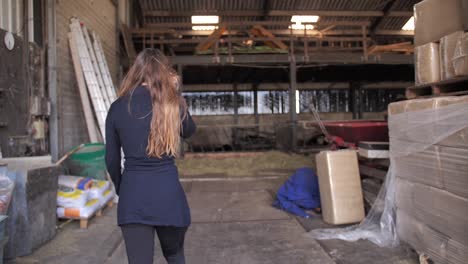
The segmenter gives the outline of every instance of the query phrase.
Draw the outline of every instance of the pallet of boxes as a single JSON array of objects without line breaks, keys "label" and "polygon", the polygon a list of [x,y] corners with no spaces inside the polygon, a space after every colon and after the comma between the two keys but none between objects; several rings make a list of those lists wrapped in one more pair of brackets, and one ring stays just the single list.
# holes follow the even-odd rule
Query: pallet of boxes
[{"label": "pallet of boxes", "polygon": [[[415,34],[414,38],[415,50],[415,75],[416,87],[425,85],[433,90],[427,94],[440,95],[451,91],[449,90],[445,91],[442,83],[453,81],[454,83],[459,80],[468,82],[468,45],[468,4],[468,0],[425,0],[415,5],[414,9],[415,27]],[[408,97],[414,97],[411,93]]]},{"label": "pallet of boxes", "polygon": [[109,181],[102,181],[84,177],[64,175],[59,175],[59,189],[57,195],[57,217],[63,219],[73,219],[80,220],[80,228],[87,228],[90,219],[95,216],[100,216],[104,208],[113,206],[114,193],[112,185]]},{"label": "pallet of boxes", "polygon": [[[468,263],[468,96],[447,96],[411,100],[393,103],[388,106],[391,159],[391,165],[395,175],[396,227],[399,238],[409,244],[422,255],[426,256],[436,263],[447,263],[464,264]],[[415,56],[417,84],[433,82],[454,78],[458,75],[468,75],[468,35],[464,31],[467,27],[468,3],[456,0],[441,1],[437,0],[425,0],[415,6],[415,39],[416,49]]]}]

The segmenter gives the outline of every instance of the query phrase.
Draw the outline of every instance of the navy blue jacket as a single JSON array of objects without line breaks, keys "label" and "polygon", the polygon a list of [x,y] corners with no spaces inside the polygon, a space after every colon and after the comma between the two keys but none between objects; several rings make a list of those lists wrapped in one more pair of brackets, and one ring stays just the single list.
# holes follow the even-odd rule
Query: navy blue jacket
[{"label": "navy blue jacket", "polygon": [[[106,121],[106,161],[107,169],[114,183],[119,196],[118,211],[118,225],[136,223],[141,224],[175,226],[184,227],[190,225],[190,212],[185,194],[180,183],[177,169],[175,165],[174,157],[166,155],[160,158],[148,157],[146,151],[152,116],[152,106],[150,92],[143,86],[139,86],[134,91],[132,95],[119,98],[111,106]],[[195,132],[196,126],[188,112],[182,123],[181,136],[185,138],[189,137]],[[121,169],[121,149],[122,147],[125,160],[123,173]]]}]

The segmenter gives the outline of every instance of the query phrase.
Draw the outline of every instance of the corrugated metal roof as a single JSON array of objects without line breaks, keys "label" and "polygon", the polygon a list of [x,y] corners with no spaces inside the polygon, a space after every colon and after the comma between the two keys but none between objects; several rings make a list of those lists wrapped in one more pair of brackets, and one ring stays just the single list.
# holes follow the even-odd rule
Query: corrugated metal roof
[{"label": "corrugated metal roof", "polygon": [[[165,10],[176,11],[199,10],[263,10],[265,0],[139,0],[143,8],[151,10]],[[288,0],[268,0],[269,9],[280,10],[361,10],[382,10],[388,2],[393,0]],[[421,0],[396,0],[393,5],[392,10],[406,11],[411,10],[414,4]]]},{"label": "corrugated metal roof", "polygon": [[[178,16],[176,12],[198,11],[196,12],[209,11],[264,11],[266,0],[139,0],[142,9],[146,11],[169,11],[177,16],[156,16],[147,17],[147,22],[152,23],[186,22],[190,22],[190,16]],[[268,0],[268,10],[279,10],[288,11],[292,10],[311,11],[317,10],[336,11],[383,11],[388,2],[394,0],[288,0]],[[379,24],[378,29],[395,30],[400,30],[402,26],[406,23],[408,17],[385,17]],[[391,9],[393,11],[412,11],[414,4],[421,0],[396,0]],[[369,21],[372,23],[377,19],[374,17],[334,17],[322,16],[319,21]],[[221,21],[253,21],[262,19],[265,17],[253,16],[248,17],[226,16],[221,18]],[[274,21],[289,21],[290,16],[275,16],[271,17],[267,17],[267,20]]]}]

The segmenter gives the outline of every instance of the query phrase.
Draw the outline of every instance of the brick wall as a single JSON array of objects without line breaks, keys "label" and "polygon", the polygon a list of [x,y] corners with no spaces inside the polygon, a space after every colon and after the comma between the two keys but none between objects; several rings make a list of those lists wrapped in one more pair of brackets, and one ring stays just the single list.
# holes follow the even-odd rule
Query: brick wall
[{"label": "brick wall", "polygon": [[74,72],[68,40],[69,26],[71,17],[77,17],[86,25],[88,29],[95,31],[100,37],[114,83],[116,85],[118,70],[118,60],[116,42],[116,7],[111,0],[57,0],[56,9],[57,53],[57,81],[58,101],[59,135],[59,156],[75,146],[89,141],[78,89]]}]

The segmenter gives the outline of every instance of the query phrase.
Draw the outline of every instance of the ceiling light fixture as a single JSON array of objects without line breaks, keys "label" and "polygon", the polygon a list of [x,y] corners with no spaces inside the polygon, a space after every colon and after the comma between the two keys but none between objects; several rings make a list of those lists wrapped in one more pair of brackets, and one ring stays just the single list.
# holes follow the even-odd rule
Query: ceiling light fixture
[{"label": "ceiling light fixture", "polygon": [[191,18],[192,26],[192,30],[198,30],[211,31],[216,29],[219,28],[213,24],[219,24],[219,16],[192,16]]},{"label": "ceiling light fixture", "polygon": [[314,29],[314,25],[308,24],[306,23],[315,23],[319,20],[319,16],[311,15],[293,15],[291,18],[291,22],[295,23],[291,25],[290,24],[289,28],[295,30],[304,30],[304,29],[308,30],[312,30]]},{"label": "ceiling light fixture", "polygon": [[406,23],[402,28],[402,30],[411,31],[415,29],[415,27],[414,16],[412,16]]}]

